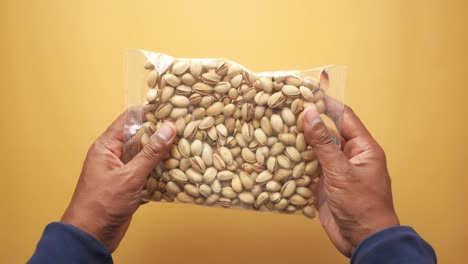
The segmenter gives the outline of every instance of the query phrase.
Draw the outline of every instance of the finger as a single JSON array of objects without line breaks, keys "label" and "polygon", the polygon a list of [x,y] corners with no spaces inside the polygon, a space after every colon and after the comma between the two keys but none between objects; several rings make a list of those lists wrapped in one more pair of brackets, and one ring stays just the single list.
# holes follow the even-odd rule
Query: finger
[{"label": "finger", "polygon": [[130,138],[124,143],[123,148],[123,154],[121,159],[124,164],[128,163],[129,161],[139,153],[142,148],[141,141],[141,135],[146,132],[142,129],[139,129],[134,135],[128,136]]},{"label": "finger", "polygon": [[349,161],[335,142],[337,139],[328,130],[321,118],[315,106],[311,106],[304,110],[303,118],[304,135],[307,142],[313,149],[323,169],[327,171],[333,171],[336,169],[340,169],[349,164]]},{"label": "finger", "polygon": [[357,137],[363,137],[367,138],[372,139],[372,136],[359,118],[353,111],[350,107],[346,106],[345,106],[343,115],[342,134],[345,139],[349,141],[350,140]]},{"label": "finger", "polygon": [[144,146],[141,152],[140,152],[126,165],[134,172],[136,176],[145,177],[154,169],[170,150],[176,134],[176,130],[174,124],[171,122],[165,122],[157,132],[151,136],[149,143]]},{"label": "finger", "polygon": [[140,124],[143,118],[143,110],[139,107],[133,107],[128,109],[124,112],[120,114],[118,118],[108,127],[101,137],[108,139],[117,140],[122,142],[124,135],[124,124]]}]

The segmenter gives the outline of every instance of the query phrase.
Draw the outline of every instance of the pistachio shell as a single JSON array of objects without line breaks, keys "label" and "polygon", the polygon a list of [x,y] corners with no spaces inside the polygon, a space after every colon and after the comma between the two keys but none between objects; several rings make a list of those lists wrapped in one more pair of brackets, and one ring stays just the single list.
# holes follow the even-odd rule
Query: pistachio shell
[{"label": "pistachio shell", "polygon": [[261,184],[265,184],[270,181],[273,177],[273,175],[268,171],[264,171],[260,173],[255,180],[257,183]]},{"label": "pistachio shell", "polygon": [[219,153],[221,157],[225,162],[227,165],[231,165],[233,163],[233,159],[232,154],[228,148],[224,147],[220,147],[218,150]]},{"label": "pistachio shell", "polygon": [[255,198],[253,194],[249,192],[242,192],[244,193],[240,193],[239,196],[240,201],[245,204],[250,205],[254,204],[255,200]]},{"label": "pistachio shell", "polygon": [[284,85],[282,88],[282,92],[287,96],[292,96],[292,97],[300,95],[300,91],[296,86],[288,85]]},{"label": "pistachio shell", "polygon": [[220,181],[228,181],[232,180],[235,174],[231,171],[227,170],[222,170],[224,171],[219,171],[217,175],[217,179]]},{"label": "pistachio shell", "polygon": [[302,210],[302,211],[304,215],[305,216],[312,219],[316,216],[314,208],[311,206],[305,206]]},{"label": "pistachio shell", "polygon": [[189,181],[193,183],[201,183],[203,181],[203,177],[202,174],[195,170],[191,168],[190,168],[186,170],[185,173]]},{"label": "pistachio shell", "polygon": [[212,190],[210,186],[206,184],[203,184],[199,186],[199,192],[202,196],[207,198],[211,196],[212,192]]},{"label": "pistachio shell", "polygon": [[220,102],[215,102],[215,103],[211,105],[211,106],[207,108],[207,115],[210,116],[214,116],[218,115],[222,113],[224,108],[224,104]]},{"label": "pistachio shell", "polygon": [[184,107],[188,107],[190,104],[190,102],[188,98],[184,96],[178,95],[176,95],[170,99],[170,101],[175,107],[179,107],[183,108]]},{"label": "pistachio shell", "polygon": [[266,190],[270,192],[276,192],[280,190],[281,188],[281,184],[277,183],[279,182],[273,181],[271,181],[266,184]]},{"label": "pistachio shell", "polygon": [[189,63],[188,63],[184,61],[180,61],[175,63],[174,64],[172,68],[172,73],[176,75],[180,75],[184,73],[188,70],[189,66],[190,66]]},{"label": "pistachio shell", "polygon": [[[207,116],[199,123],[198,128],[202,130],[208,129],[214,125],[214,118],[211,116]],[[203,109],[202,107],[201,109]]]},{"label": "pistachio shell", "polygon": [[292,126],[296,124],[296,118],[293,112],[288,108],[283,108],[281,111],[281,116],[285,124],[289,126]]},{"label": "pistachio shell", "polygon": [[190,67],[190,73],[195,77],[201,76],[200,75],[203,69],[202,65],[200,61],[195,61],[195,60],[191,62]]},{"label": "pistachio shell", "polygon": [[173,87],[175,87],[179,86],[181,82],[179,78],[173,74],[167,73],[163,75],[163,78],[166,83]]},{"label": "pistachio shell", "polygon": [[231,181],[231,185],[232,189],[238,193],[242,192],[243,188],[242,184],[238,175],[234,175]]},{"label": "pistachio shell", "polygon": [[184,187],[185,192],[191,196],[194,197],[199,197],[200,195],[198,188],[194,185],[190,184],[186,184]]},{"label": "pistachio shell", "polygon": [[307,202],[307,200],[306,200],[301,196],[297,194],[292,195],[289,199],[289,202],[294,205],[298,206],[302,206],[306,204]]},{"label": "pistachio shell", "polygon": [[147,80],[148,87],[153,88],[155,87],[158,81],[159,75],[158,71],[154,70],[151,70],[148,75]]},{"label": "pistachio shell", "polygon": [[194,140],[191,145],[191,154],[194,156],[201,156],[203,148],[203,143],[199,140]]},{"label": "pistachio shell", "polygon": [[184,203],[190,203],[194,201],[194,198],[185,192],[181,192],[177,194],[176,198],[180,201]]},{"label": "pistachio shell", "polygon": [[297,187],[296,192],[298,194],[305,198],[309,198],[313,197],[313,192],[309,188],[303,187]]},{"label": "pistachio shell", "polygon": [[254,184],[253,180],[250,178],[249,174],[243,171],[242,171],[240,172],[239,173],[239,177],[241,182],[243,186],[246,190],[251,190],[253,188]]},{"label": "pistachio shell", "polygon": [[179,169],[173,169],[169,171],[169,175],[175,180],[179,182],[187,182],[188,178],[187,177],[183,171]]},{"label": "pistachio shell", "polygon": [[294,76],[290,75],[292,76],[288,76],[285,81],[286,84],[299,87],[301,84],[302,86],[302,80],[298,76]]},{"label": "pistachio shell", "polygon": [[270,119],[270,123],[273,131],[276,133],[280,133],[284,130],[283,129],[284,124],[282,119],[279,115],[275,114],[273,114]]},{"label": "pistachio shell", "polygon": [[281,189],[281,193],[282,197],[287,198],[291,196],[295,193],[296,189],[296,185],[295,181],[290,180],[285,183]]},{"label": "pistachio shell", "polygon": [[180,192],[182,191],[180,187],[174,182],[168,182],[165,187],[167,192],[172,195],[176,195]]},{"label": "pistachio shell", "polygon": [[203,175],[203,180],[205,183],[210,184],[214,181],[216,177],[218,172],[217,171],[214,167],[208,167],[205,171]]},{"label": "pistachio shell", "polygon": [[256,162],[256,158],[255,153],[254,153],[248,148],[243,148],[241,152],[241,155],[243,159],[247,162],[251,163],[255,163]]}]

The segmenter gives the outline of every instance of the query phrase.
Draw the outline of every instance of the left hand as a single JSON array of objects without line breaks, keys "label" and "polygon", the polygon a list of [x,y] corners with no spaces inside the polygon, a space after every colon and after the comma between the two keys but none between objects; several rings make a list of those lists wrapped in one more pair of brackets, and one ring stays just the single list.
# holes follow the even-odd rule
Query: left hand
[{"label": "left hand", "polygon": [[132,215],[138,208],[141,202],[140,193],[150,172],[154,169],[169,151],[176,135],[175,126],[170,122],[165,122],[159,130],[151,137],[150,141],[132,160],[125,164],[121,161],[123,146],[123,133],[125,118],[123,113],[91,146],[85,159],[81,174],[71,201],[63,216],[61,221],[74,226],[90,234],[100,241],[112,252],[116,249],[123,237],[129,225]]}]

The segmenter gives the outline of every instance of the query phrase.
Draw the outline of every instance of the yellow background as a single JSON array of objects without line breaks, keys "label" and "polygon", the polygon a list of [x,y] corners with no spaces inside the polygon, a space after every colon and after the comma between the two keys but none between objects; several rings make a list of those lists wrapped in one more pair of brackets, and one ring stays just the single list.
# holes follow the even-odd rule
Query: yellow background
[{"label": "yellow background", "polygon": [[[463,263],[468,256],[466,244],[468,238],[466,197],[468,161],[467,157],[468,69],[467,1],[398,0],[318,1],[154,1],[45,0],[41,1],[3,0],[1,4],[0,117],[1,199],[1,226],[0,263],[23,263],[29,258],[46,224],[59,219],[73,192],[88,146],[124,108],[123,75],[124,48],[132,47],[165,52],[177,57],[223,57],[240,62],[253,70],[303,69],[334,63],[349,66],[345,101],[351,105],[386,150],[393,183],[394,199],[402,224],[413,226],[435,249],[441,263]],[[347,263],[328,240],[319,224],[299,217],[161,204],[149,204],[138,211],[125,238],[113,256],[116,263],[322,263]]]}]

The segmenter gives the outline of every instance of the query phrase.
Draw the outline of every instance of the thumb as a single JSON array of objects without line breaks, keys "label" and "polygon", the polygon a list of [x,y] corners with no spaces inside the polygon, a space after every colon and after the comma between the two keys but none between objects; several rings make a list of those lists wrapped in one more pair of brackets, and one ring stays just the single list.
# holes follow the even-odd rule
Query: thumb
[{"label": "thumb", "polygon": [[164,158],[170,150],[175,137],[176,131],[174,124],[171,122],[165,122],[151,137],[149,143],[145,145],[143,149],[129,162],[127,164],[134,172],[136,176],[146,177]]},{"label": "thumb", "polygon": [[327,127],[321,118],[315,106],[311,106],[304,110],[303,119],[303,123],[304,135],[307,142],[312,148],[318,159],[323,169],[327,171],[334,171],[345,168],[345,166],[350,165],[349,161],[341,150],[339,146],[335,143],[337,139],[327,128]]}]

